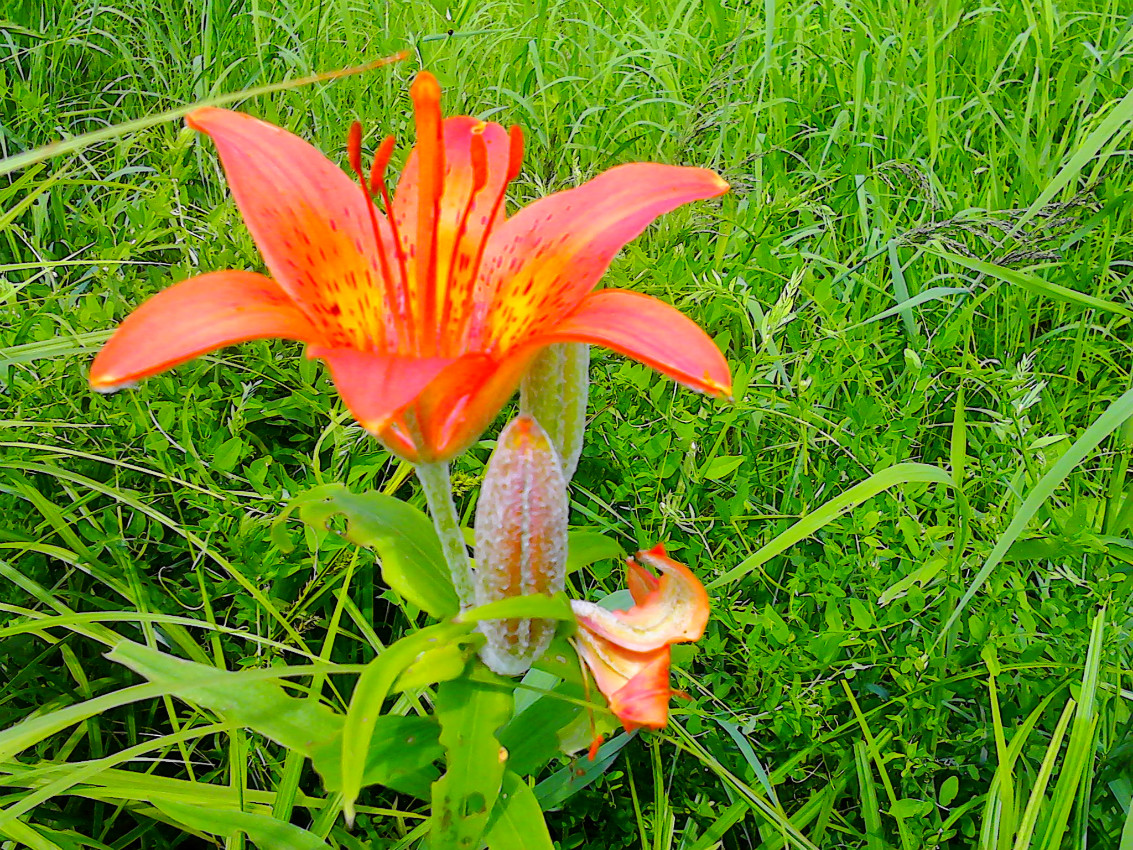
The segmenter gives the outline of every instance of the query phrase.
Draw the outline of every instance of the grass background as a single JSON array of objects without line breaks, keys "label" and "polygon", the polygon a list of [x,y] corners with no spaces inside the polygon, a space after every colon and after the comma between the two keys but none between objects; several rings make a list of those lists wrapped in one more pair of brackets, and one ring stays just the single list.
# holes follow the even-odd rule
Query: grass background
[{"label": "grass background", "polygon": [[[367,148],[388,131],[411,141],[407,84],[420,64],[440,77],[447,111],[524,125],[529,145],[513,203],[568,187],[622,161],[649,160],[714,167],[734,186],[729,197],[671,213],[621,254],[605,280],[661,296],[693,315],[716,339],[736,371],[736,404],[715,404],[615,355],[595,352],[590,429],[573,491],[572,522],[615,535],[629,551],[660,540],[714,586],[715,617],[700,645],[674,650],[677,684],[689,692],[668,730],[633,743],[608,775],[547,817],[562,848],[1133,847],[1128,464],[1130,399],[1130,139],[1133,19],[1117,0],[1023,0],[998,4],[688,0],[676,4],[209,0],[21,3],[0,1],[0,153],[6,155],[225,92],[348,65],[410,47],[409,62],[353,78],[252,99],[241,107],[302,134],[342,161],[349,122],[364,122]],[[0,190],[0,728],[137,681],[102,657],[101,627],[239,668],[286,663],[300,653],[359,663],[408,625],[371,564],[333,536],[307,535],[286,557],[271,541],[270,522],[290,495],[335,479],[421,501],[410,476],[349,420],[321,367],[284,342],[256,342],[220,352],[109,398],[87,391],[85,367],[108,329],[149,293],[202,270],[262,267],[208,144],[171,121],[7,174]],[[274,799],[287,772],[280,751],[236,732],[160,738],[206,722],[180,703],[155,699],[97,715],[0,764],[0,834],[17,846],[198,847],[205,839],[180,836],[118,773],[33,800],[48,767],[140,748],[129,770],[219,786],[225,805]],[[399,847],[420,813],[408,800],[374,795],[354,837],[316,812],[314,830],[339,846]],[[575,595],[601,596],[622,581],[613,560],[574,577]],[[454,464],[465,515],[490,442]],[[29,631],[28,622],[105,611],[109,627],[85,622]],[[339,624],[334,601],[351,564],[350,601]],[[809,845],[771,825],[766,806],[793,823]],[[818,517],[813,535],[789,535],[800,516]]]}]

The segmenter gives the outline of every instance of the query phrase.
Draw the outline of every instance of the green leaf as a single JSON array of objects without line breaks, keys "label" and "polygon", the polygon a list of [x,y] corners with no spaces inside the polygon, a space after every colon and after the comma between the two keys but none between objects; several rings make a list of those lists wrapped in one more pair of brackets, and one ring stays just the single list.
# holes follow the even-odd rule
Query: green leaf
[{"label": "green leaf", "polygon": [[453,615],[459,610],[459,600],[453,587],[446,561],[432,522],[422,511],[395,498],[378,492],[354,494],[341,484],[327,484],[305,492],[293,500],[281,519],[297,509],[303,522],[324,530],[333,517],[342,516],[346,521],[345,537],[356,544],[374,550],[380,559],[383,578],[390,587],[413,605],[440,619]]},{"label": "green leaf", "polygon": [[363,671],[354,690],[345,720],[341,752],[341,767],[343,806],[348,823],[352,823],[354,815],[353,805],[365,782],[368,753],[381,716],[382,703],[393,690],[400,676],[426,652],[452,645],[466,636],[473,628],[472,624],[448,622],[432,626],[404,638],[389,646]]},{"label": "green leaf", "polygon": [[440,743],[445,747],[447,771],[433,786],[431,825],[431,845],[434,850],[478,850],[490,816],[499,794],[507,760],[497,736],[512,710],[512,692],[489,683],[463,678],[443,683],[437,690],[436,715],[441,725]]},{"label": "green leaf", "polygon": [[564,594],[560,593],[553,596],[542,594],[534,594],[505,598],[476,607],[459,615],[456,621],[469,623],[495,619],[518,619],[533,618],[573,621],[574,615],[568,599]]},{"label": "green leaf", "polygon": [[[362,787],[378,784],[421,799],[428,799],[431,785],[439,775],[439,770],[432,764],[443,757],[443,750],[438,742],[440,727],[432,717],[400,716],[386,714],[376,718],[361,782]],[[334,792],[342,790],[342,750],[341,739],[337,739],[333,748],[320,749],[313,756],[313,764],[322,777],[327,791]]]},{"label": "green leaf", "polygon": [[897,464],[873,475],[830,500],[813,512],[802,518],[740,563],[706,585],[710,590],[748,574],[793,545],[818,531],[827,524],[878,494],[896,485],[912,483],[936,483],[954,486],[951,476],[937,466],[921,463],[908,462]]},{"label": "green leaf", "polygon": [[482,636],[474,635],[466,639],[432,648],[420,653],[401,673],[396,679],[394,690],[401,691],[419,688],[458,677],[464,670],[468,662],[482,643]]},{"label": "green leaf", "polygon": [[611,559],[622,559],[625,554],[623,548],[616,540],[598,532],[586,529],[568,531],[568,553],[566,565],[568,575],[597,561]]},{"label": "green leaf", "polygon": [[561,807],[562,803],[571,796],[586,787],[600,777],[614,762],[623,747],[636,736],[635,732],[621,734],[605,743],[599,749],[593,762],[584,756],[578,759],[572,764],[560,769],[546,779],[538,783],[534,790],[535,795],[542,809],[547,811]]},{"label": "green leaf", "polygon": [[535,773],[549,761],[561,752],[561,733],[571,725],[583,712],[584,689],[580,682],[564,682],[556,685],[549,694],[542,695],[514,717],[502,730],[499,737],[500,742],[509,751],[509,768],[522,776]]},{"label": "green leaf", "polygon": [[242,832],[261,850],[329,850],[329,846],[315,835],[308,831],[266,815],[156,800],[153,804],[168,815],[192,829],[232,839]]},{"label": "green leaf", "polygon": [[707,480],[718,481],[727,477],[738,469],[747,457],[741,456],[715,456],[706,465],[702,473],[702,478]]},{"label": "green leaf", "polygon": [[328,707],[314,700],[289,696],[279,685],[259,680],[252,680],[238,672],[229,672],[174,657],[124,639],[106,657],[127,667],[178,696],[217,714],[227,720],[252,729],[288,748],[311,755],[321,747],[331,745],[341,733],[344,719]]},{"label": "green leaf", "polygon": [[889,812],[894,818],[903,819],[914,817],[920,817],[928,813],[932,808],[932,802],[910,798],[902,798],[892,804]]},{"label": "green leaf", "polygon": [[[278,685],[248,678],[244,673],[223,671],[170,656],[129,641],[124,641],[107,656],[146,677],[149,681],[230,721],[253,730],[311,759],[329,792],[343,789],[343,737],[345,718],[315,700],[290,696]],[[431,765],[443,754],[437,741],[440,727],[429,717],[376,716],[367,748],[355,748],[361,767],[360,788],[376,783],[424,798],[438,771]],[[438,681],[444,674],[460,675],[469,653],[452,644],[410,658],[405,670],[397,675],[394,690]],[[461,665],[455,671],[433,653],[443,650],[458,650]],[[423,668],[405,680],[417,664]]]},{"label": "green leaf", "polygon": [[939,556],[933,556],[923,565],[908,575],[903,577],[884,590],[878,598],[878,605],[884,607],[899,598],[905,596],[914,585],[926,587],[948,563],[947,559]]},{"label": "green leaf", "polygon": [[10,823],[0,827],[0,837],[6,837],[17,841],[31,850],[65,850],[61,846],[46,838],[39,832],[21,821],[14,821]]},{"label": "green leaf", "polygon": [[507,770],[504,774],[498,801],[489,828],[483,838],[491,850],[553,850],[553,846],[540,806],[533,792],[523,779],[511,770]]},{"label": "green leaf", "polygon": [[938,802],[940,806],[948,807],[956,797],[959,789],[959,781],[957,776],[953,775],[946,778],[940,787],[938,795]]}]

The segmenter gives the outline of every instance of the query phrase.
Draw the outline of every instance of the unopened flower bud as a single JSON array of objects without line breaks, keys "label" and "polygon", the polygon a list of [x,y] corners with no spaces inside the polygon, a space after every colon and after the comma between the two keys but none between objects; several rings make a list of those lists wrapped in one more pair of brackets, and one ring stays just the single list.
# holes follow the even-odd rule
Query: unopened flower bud
[{"label": "unopened flower bud", "polygon": [[581,343],[559,343],[547,347],[538,356],[528,371],[521,385],[521,412],[535,418],[549,435],[562,461],[564,480],[569,484],[577,467],[584,436],[588,391],[589,345]]},{"label": "unopened flower bud", "polygon": [[[485,476],[477,506],[475,532],[477,602],[481,604],[521,595],[558,593],[564,589],[567,542],[568,495],[558,455],[546,432],[532,417],[521,415],[508,424],[500,435]],[[556,628],[555,620],[486,620],[479,625],[487,640],[480,656],[493,671],[506,675],[521,675],[547,649]]]}]

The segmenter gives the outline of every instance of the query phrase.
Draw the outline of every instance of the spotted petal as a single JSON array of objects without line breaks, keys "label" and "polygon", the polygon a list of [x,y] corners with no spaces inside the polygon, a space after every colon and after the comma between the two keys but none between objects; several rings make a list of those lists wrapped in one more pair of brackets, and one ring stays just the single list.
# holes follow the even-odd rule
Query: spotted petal
[{"label": "spotted petal", "polygon": [[564,315],[571,312],[598,281],[617,252],[646,228],[655,218],[687,202],[723,194],[729,187],[720,177],[707,169],[640,163],[614,167],[577,188],[551,195],[522,209],[493,232],[486,247],[481,287],[476,300],[491,303],[477,333],[506,349],[525,336],[548,329]]},{"label": "spotted petal", "polygon": [[[209,135],[216,144],[234,199],[275,280],[323,330],[329,341],[358,348],[372,347],[387,337],[386,318],[393,312],[385,307],[381,262],[366,200],[361,188],[313,146],[288,131],[239,112],[209,107],[196,110],[187,117],[188,125]],[[388,227],[378,214],[379,225],[388,240]]]},{"label": "spotted petal", "polygon": [[648,365],[690,387],[716,396],[730,396],[731,378],[728,364],[715,344],[699,326],[673,307],[651,296],[624,290],[608,289],[587,295],[574,311],[543,337],[552,341],[570,341],[596,344],[612,349]]},{"label": "spotted petal", "polygon": [[95,390],[109,392],[221,347],[256,338],[282,337],[313,343],[320,341],[321,333],[275,282],[261,275],[240,271],[219,271],[202,275],[179,283],[153,296],[127,317],[98,355],[91,367],[90,383]]}]

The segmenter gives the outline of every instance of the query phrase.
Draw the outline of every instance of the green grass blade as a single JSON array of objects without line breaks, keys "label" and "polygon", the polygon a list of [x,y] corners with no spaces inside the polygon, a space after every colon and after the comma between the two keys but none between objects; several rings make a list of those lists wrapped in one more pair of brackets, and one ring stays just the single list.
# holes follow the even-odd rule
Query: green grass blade
[{"label": "green grass blade", "polygon": [[928,464],[910,462],[900,463],[872,475],[826,503],[785,530],[739,564],[707,584],[710,590],[747,575],[798,542],[815,533],[830,522],[875,496],[894,486],[913,483],[938,483],[951,487],[953,483],[950,475],[939,467]]},{"label": "green grass blade", "polygon": [[[1045,792],[1059,755],[1066,730],[1073,716],[1076,705],[1074,699],[1069,699],[1061,715],[1041,763],[1026,807],[1023,813],[1013,850],[1027,850],[1031,845],[1031,838],[1046,801]],[[1047,850],[1043,847],[1035,850]]]},{"label": "green grass blade", "polygon": [[1050,468],[1034,486],[1021,505],[987,557],[943,627],[939,630],[933,646],[937,646],[956,622],[1007,552],[1023,532],[1038,510],[1083,460],[1107,437],[1133,414],[1133,389],[1127,391],[1112,403]]},{"label": "green grass blade", "polygon": [[1008,236],[1019,232],[1036,215],[1065,187],[1080,174],[1086,166],[1116,134],[1122,131],[1133,118],[1133,90],[1131,90],[1114,106],[1102,122],[1086,137],[1070,159],[1043,189],[1020,218],[1014,224],[1009,232]]},{"label": "green grass blade", "polygon": [[120,123],[100,130],[84,133],[74,137],[56,142],[0,160],[0,177],[52,157],[77,152],[98,142],[111,140],[152,127],[165,122],[182,118],[197,109],[207,106],[223,106],[250,98],[361,73],[379,68],[405,58],[406,53],[399,53],[348,68],[316,73],[293,80],[274,83],[201,100],[187,106],[175,108],[153,115]]},{"label": "green grass blade", "polygon": [[928,246],[927,251],[976,272],[999,280],[1035,294],[1083,307],[1116,314],[1126,318],[1133,318],[1133,310],[1123,305],[1047,281],[1033,274],[1008,268]]}]

